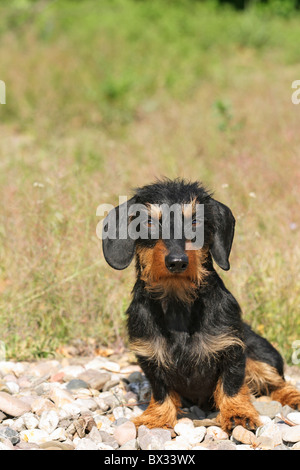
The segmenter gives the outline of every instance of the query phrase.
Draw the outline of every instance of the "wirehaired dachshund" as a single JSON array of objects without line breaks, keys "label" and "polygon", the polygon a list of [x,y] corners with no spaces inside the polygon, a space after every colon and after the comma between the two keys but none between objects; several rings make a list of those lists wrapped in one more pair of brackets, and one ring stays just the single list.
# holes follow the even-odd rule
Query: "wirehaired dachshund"
[{"label": "wirehaired dachshund", "polygon": [[[135,256],[136,276],[132,301],[127,311],[127,321],[130,346],[136,354],[139,364],[151,385],[152,395],[149,405],[142,415],[134,420],[137,426],[143,424],[150,427],[174,427],[183,399],[197,405],[204,410],[220,410],[217,419],[220,426],[229,433],[237,424],[253,430],[260,425],[259,415],[252,403],[251,396],[269,395],[272,399],[296,409],[300,409],[300,392],[285,381],[282,356],[267,340],[257,334],[242,320],[240,307],[236,299],[227,289],[214,268],[213,261],[225,271],[230,269],[229,259],[234,235],[235,220],[230,208],[216,200],[200,183],[166,179],[137,189],[133,197],[109,212],[103,223],[103,251],[105,259],[112,268],[119,270],[127,268]],[[168,230],[163,230],[164,209],[179,206],[181,217],[170,211],[166,217]],[[180,219],[188,220],[191,230],[184,231]],[[196,230],[203,235],[201,244],[195,244]],[[109,232],[108,227],[114,224],[115,228]],[[197,211],[198,205],[203,211]]]}]

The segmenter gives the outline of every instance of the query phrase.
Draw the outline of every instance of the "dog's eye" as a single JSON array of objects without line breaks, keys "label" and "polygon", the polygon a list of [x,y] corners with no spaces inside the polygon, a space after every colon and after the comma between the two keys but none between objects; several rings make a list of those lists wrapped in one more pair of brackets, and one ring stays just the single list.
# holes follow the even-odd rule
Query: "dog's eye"
[{"label": "dog's eye", "polygon": [[152,227],[153,223],[152,219],[150,218],[149,217],[147,223],[148,227]]},{"label": "dog's eye", "polygon": [[201,227],[203,223],[203,219],[199,218],[193,218],[192,221],[192,226],[193,228],[197,228]]}]

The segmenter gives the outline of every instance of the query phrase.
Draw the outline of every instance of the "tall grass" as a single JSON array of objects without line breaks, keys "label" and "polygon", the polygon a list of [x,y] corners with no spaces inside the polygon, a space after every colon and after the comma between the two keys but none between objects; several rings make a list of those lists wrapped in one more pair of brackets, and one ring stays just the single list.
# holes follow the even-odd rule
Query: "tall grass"
[{"label": "tall grass", "polygon": [[298,78],[298,16],[280,17],[254,9],[241,13],[209,3],[119,0],[88,0],[79,2],[62,0],[58,2],[17,2],[14,8],[4,2],[0,7],[1,64],[0,79],[5,81],[7,92],[6,105],[0,105],[0,298],[1,340],[5,342],[9,357],[23,358],[44,356],[55,352],[59,346],[79,338],[85,341],[90,337],[102,344],[125,340],[124,319],[134,275],[133,266],[124,272],[113,271],[104,262],[96,232],[96,207],[103,202],[116,203],[120,194],[129,194],[131,187],[147,183],[162,175],[201,180],[215,192],[215,197],[230,205],[237,219],[237,228],[232,257],[232,270],[222,276],[241,304],[246,319],[277,346],[289,361],[292,353],[292,342],[300,337],[299,212],[299,109],[291,103],[291,82]]}]

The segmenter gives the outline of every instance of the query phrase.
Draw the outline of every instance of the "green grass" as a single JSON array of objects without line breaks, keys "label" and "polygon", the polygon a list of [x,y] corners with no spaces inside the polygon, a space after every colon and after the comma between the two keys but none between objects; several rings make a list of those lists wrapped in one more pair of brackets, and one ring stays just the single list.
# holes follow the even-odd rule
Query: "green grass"
[{"label": "green grass", "polygon": [[109,0],[61,1],[54,2],[2,2],[0,8],[1,65],[0,78],[6,82],[6,105],[0,105],[0,300],[1,340],[5,342],[8,356],[18,358],[41,357],[55,353],[58,347],[80,338],[84,341],[93,337],[98,344],[126,341],[124,322],[134,275],[133,266],[124,272],[112,271],[103,260],[100,241],[96,238],[96,207],[103,202],[116,203],[119,195],[129,194],[131,188],[149,182],[162,175],[200,179],[215,192],[215,197],[230,205],[237,219],[237,230],[232,256],[232,270],[222,276],[241,304],[246,319],[275,344],[289,362],[293,353],[292,342],[300,338],[299,211],[299,108],[291,104],[291,83],[299,77],[299,14],[276,15],[271,9],[252,8],[244,13],[217,7],[214,2]]}]

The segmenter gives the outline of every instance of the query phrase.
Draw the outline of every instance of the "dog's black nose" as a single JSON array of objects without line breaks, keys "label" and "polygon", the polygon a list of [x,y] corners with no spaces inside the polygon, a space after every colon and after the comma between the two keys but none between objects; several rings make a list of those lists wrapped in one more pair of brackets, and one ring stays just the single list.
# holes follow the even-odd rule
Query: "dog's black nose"
[{"label": "dog's black nose", "polygon": [[179,273],[185,271],[188,266],[189,261],[188,256],[184,253],[179,255],[175,254],[168,254],[165,258],[165,264],[168,270],[173,273]]}]

